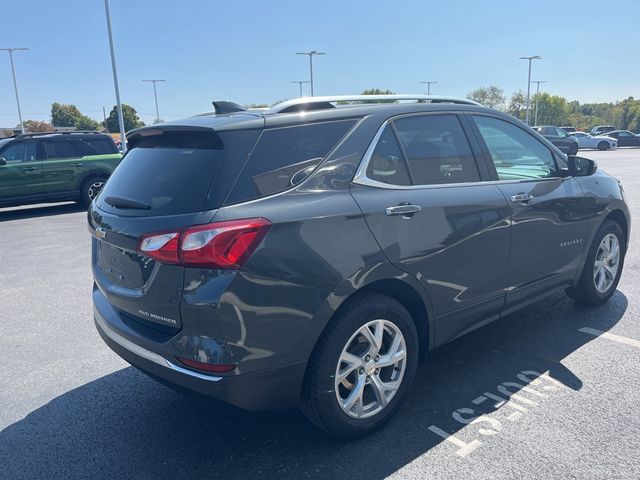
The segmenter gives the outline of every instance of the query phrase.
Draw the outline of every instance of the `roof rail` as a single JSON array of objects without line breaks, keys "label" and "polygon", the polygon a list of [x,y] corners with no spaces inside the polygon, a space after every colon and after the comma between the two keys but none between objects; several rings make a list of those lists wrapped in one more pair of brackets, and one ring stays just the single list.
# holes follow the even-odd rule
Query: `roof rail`
[{"label": "roof rail", "polygon": [[275,105],[264,113],[268,114],[285,113],[335,108],[334,103],[342,104],[355,103],[391,103],[405,101],[409,101],[435,103],[448,103],[472,105],[480,105],[479,103],[469,99],[463,98],[436,95],[414,94],[391,94],[389,95],[342,95],[332,96],[304,97],[286,101]]},{"label": "roof rail", "polygon": [[21,134],[16,136],[15,138],[33,137],[37,136],[56,135],[81,134],[103,134],[102,132],[96,131],[66,131],[62,132],[56,131],[50,131],[48,132],[37,132]]}]

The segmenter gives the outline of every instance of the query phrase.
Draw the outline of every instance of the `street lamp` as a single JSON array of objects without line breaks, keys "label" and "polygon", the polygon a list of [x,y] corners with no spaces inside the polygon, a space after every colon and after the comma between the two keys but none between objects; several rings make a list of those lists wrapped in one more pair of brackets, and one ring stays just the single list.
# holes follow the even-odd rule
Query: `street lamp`
[{"label": "street lamp", "polygon": [[147,80],[141,80],[144,82],[152,82],[153,84],[154,96],[155,100],[156,114],[156,123],[159,123],[160,121],[159,113],[157,96],[156,83],[159,82],[164,82],[167,80],[161,79],[151,79]]},{"label": "street lamp", "polygon": [[20,127],[22,135],[25,133],[21,112],[18,90],[13,59],[13,51],[26,51],[30,48],[0,48],[0,51],[6,51],[9,53],[12,72],[15,93],[18,112]]},{"label": "street lamp", "polygon": [[422,81],[421,84],[426,84],[427,86],[427,95],[430,95],[430,88],[431,84],[435,84],[439,82],[436,81]]},{"label": "street lamp", "polygon": [[112,69],[117,106],[118,119],[122,150],[124,153],[126,150],[126,138],[124,125],[124,121],[120,97],[116,63],[112,32],[110,11],[109,4],[109,0],[105,0],[105,10],[111,57]]},{"label": "street lamp", "polygon": [[302,88],[302,84],[309,83],[311,82],[309,81],[292,81],[289,83],[295,83],[299,84],[299,96],[302,97],[303,95]]},{"label": "street lamp", "polygon": [[529,119],[530,97],[531,73],[531,66],[532,60],[538,59],[542,59],[542,56],[537,55],[535,56],[529,56],[519,57],[519,59],[528,60],[529,64],[528,65],[528,78],[526,104],[526,108],[525,123],[529,124]]},{"label": "street lamp", "polygon": [[530,83],[533,83],[537,84],[536,95],[535,108],[534,121],[534,125],[538,125],[538,112],[539,98],[539,94],[540,84],[543,83],[547,83],[547,81],[533,81]]},{"label": "street lamp", "polygon": [[304,52],[298,52],[295,54],[300,55],[305,55],[309,56],[310,76],[310,90],[311,96],[314,96],[313,70],[313,64],[312,59],[314,55],[325,55],[326,53],[313,50],[312,51]]}]

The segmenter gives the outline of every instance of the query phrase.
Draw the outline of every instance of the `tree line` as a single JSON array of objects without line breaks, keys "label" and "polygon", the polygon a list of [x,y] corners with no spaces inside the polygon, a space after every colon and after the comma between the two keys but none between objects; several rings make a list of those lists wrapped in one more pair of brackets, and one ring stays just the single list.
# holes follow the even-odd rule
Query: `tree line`
[{"label": "tree line", "polygon": [[[613,124],[616,128],[640,132],[640,99],[636,100],[632,97],[613,103],[581,103],[577,101],[570,101],[561,96],[544,93],[532,95],[530,101],[530,124],[534,122],[536,107],[538,110],[536,122],[540,125],[573,126],[582,131],[589,131],[595,125]],[[526,93],[522,90],[516,90],[508,99],[504,90],[494,85],[485,87],[481,87],[468,93],[467,98],[474,100],[485,106],[506,112],[519,119],[524,121],[526,113]],[[391,90],[372,88],[363,91],[362,95],[387,94],[394,94]]]},{"label": "tree line", "polygon": [[[56,102],[51,105],[51,120],[47,121],[27,120],[23,122],[25,131],[31,133],[49,132],[61,127],[71,127],[80,130],[96,131],[104,129],[111,133],[119,133],[119,128],[117,106],[113,107],[105,121],[99,122],[85,115],[73,104],[63,104]],[[122,104],[125,132],[145,125],[139,118],[136,110],[128,104]]]},{"label": "tree line", "polygon": [[[586,132],[596,125],[610,124],[619,129],[630,130],[636,132],[640,131],[640,101],[630,97],[623,100],[611,103],[581,103],[577,101],[570,101],[560,95],[553,95],[546,92],[532,95],[530,103],[530,122],[534,123],[534,116],[537,107],[537,124],[542,125],[571,126]],[[524,121],[526,110],[526,93],[522,90],[514,91],[509,99],[505,96],[504,90],[494,85],[473,90],[466,97],[486,106],[504,111]]]}]

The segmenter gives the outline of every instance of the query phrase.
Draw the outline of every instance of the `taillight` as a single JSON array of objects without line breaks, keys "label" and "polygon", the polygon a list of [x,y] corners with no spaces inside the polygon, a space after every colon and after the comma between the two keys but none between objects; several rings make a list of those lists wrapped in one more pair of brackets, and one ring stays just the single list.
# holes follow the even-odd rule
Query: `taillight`
[{"label": "taillight", "polygon": [[176,357],[180,362],[189,367],[209,373],[228,373],[232,371],[236,368],[237,364],[214,364],[206,363],[182,357]]},{"label": "taillight", "polygon": [[138,247],[138,250],[145,255],[150,257],[163,263],[175,264],[179,263],[178,252],[179,232],[167,232],[165,233],[161,233],[151,234],[143,236]]},{"label": "taillight", "polygon": [[254,219],[235,220],[188,227],[181,231],[152,233],[142,237],[138,248],[139,252],[163,263],[180,264],[185,266],[226,269],[237,269],[248,259],[270,228],[271,222],[262,218],[252,218]]}]

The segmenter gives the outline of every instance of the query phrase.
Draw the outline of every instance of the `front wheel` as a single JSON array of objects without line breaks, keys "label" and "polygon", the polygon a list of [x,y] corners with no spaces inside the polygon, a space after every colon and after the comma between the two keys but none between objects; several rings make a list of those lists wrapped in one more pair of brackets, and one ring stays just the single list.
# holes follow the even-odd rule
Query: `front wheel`
[{"label": "front wheel", "polygon": [[578,145],[572,145],[569,150],[569,154],[570,156],[574,156],[577,155],[578,149]]},{"label": "front wheel", "polygon": [[605,141],[602,141],[598,143],[598,149],[602,151],[608,150],[610,148],[610,144],[609,143]]},{"label": "front wheel", "polygon": [[616,290],[622,271],[626,246],[625,237],[618,223],[607,219],[602,225],[595,236],[587,257],[579,283],[576,287],[567,290],[568,295],[578,303],[586,305],[599,305],[607,302]]},{"label": "front wheel", "polygon": [[418,361],[418,337],[413,319],[404,307],[394,299],[381,294],[367,293],[354,298],[336,314],[318,342],[308,366],[302,396],[302,411],[316,425],[330,434],[340,438],[353,438],[363,436],[380,427],[398,410],[412,383]]}]

